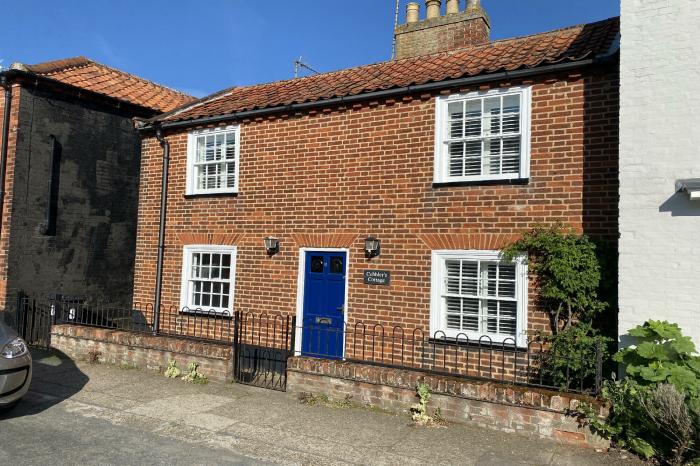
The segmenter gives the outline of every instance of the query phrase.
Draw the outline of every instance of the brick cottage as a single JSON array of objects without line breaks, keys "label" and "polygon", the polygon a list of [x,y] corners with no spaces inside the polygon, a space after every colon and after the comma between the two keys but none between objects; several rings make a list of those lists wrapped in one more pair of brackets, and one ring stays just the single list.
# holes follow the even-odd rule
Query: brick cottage
[{"label": "brick cottage", "polygon": [[[501,262],[498,251],[533,227],[562,222],[599,240],[617,241],[618,104],[618,18],[525,37],[490,41],[490,20],[478,2],[470,0],[466,11],[459,11],[458,2],[449,0],[447,14],[440,16],[440,2],[430,1],[426,20],[418,20],[417,4],[409,4],[406,24],[397,27],[397,60],[273,83],[227,89],[141,124],[142,152],[134,300],[140,303],[162,303],[162,313],[176,316],[204,312],[225,316],[237,311],[297,316],[298,325],[328,329],[323,332],[298,332],[295,349],[302,355],[344,358],[352,344],[344,329],[372,326],[449,338],[466,337],[525,346],[535,330],[549,331],[548,316],[537,308],[533,283],[524,261]],[[158,262],[164,156],[169,155],[164,216],[161,275]]]}]

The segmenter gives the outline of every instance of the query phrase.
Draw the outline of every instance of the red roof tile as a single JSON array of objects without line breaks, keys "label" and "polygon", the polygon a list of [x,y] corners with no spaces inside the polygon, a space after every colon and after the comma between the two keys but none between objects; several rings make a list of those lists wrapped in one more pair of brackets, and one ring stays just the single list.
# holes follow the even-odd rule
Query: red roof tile
[{"label": "red roof tile", "polygon": [[166,112],[194,101],[193,97],[119,70],[106,66],[84,57],[75,57],[32,65],[12,65],[14,67],[83,89],[98,93],[144,107],[153,109],[162,112]]},{"label": "red roof tile", "polygon": [[484,45],[435,54],[369,65],[295,79],[251,86],[230,88],[202,99],[173,112],[154,119],[154,121],[174,122],[230,114],[243,111],[309,102],[419,84],[442,81],[495,72],[537,67],[549,64],[578,61],[607,54],[613,45],[619,33],[619,18],[611,18],[600,22],[576,26],[540,34],[494,42]]}]

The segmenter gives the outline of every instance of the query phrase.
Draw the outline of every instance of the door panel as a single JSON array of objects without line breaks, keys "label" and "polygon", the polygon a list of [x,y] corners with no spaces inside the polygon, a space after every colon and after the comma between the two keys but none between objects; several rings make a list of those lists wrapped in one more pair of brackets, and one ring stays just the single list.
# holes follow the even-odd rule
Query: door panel
[{"label": "door panel", "polygon": [[328,252],[318,251],[306,253],[304,288],[303,311],[302,355],[332,359],[343,359],[345,309],[345,290],[347,267],[347,255],[343,252]]}]

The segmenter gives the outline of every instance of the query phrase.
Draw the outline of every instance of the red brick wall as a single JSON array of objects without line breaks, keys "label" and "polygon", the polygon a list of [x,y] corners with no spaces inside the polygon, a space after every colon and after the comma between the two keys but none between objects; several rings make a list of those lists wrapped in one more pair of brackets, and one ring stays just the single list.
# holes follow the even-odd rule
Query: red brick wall
[{"label": "red brick wall", "polygon": [[395,31],[396,43],[396,57],[400,59],[435,53],[488,43],[490,34],[490,27],[487,16],[481,9],[474,11],[466,10],[458,14],[447,15],[432,19],[428,19],[415,23],[407,23],[397,27]]},{"label": "red brick wall", "polygon": [[[8,305],[13,304],[12,299],[7,297],[8,261],[10,242],[10,229],[12,209],[15,155],[19,122],[19,115],[21,87],[18,85],[12,85],[12,96],[10,120],[9,125],[9,134],[4,192],[4,205],[1,213],[2,217],[2,229],[0,232],[0,309],[4,309]],[[5,101],[5,96],[4,89],[0,87],[0,132],[2,129],[2,117],[4,113]]]},{"label": "red brick wall", "polygon": [[[413,95],[397,100],[384,100],[288,115],[241,121],[240,187],[238,196],[185,198],[187,132],[182,130],[166,135],[172,145],[163,285],[163,305],[178,307],[180,299],[182,244],[207,242],[238,245],[235,299],[235,310],[294,314],[296,310],[299,247],[346,246],[350,248],[348,317],[351,324],[360,320],[428,329],[430,293],[431,250],[448,246],[457,248],[496,249],[534,226],[562,221],[593,236],[613,240],[617,238],[617,181],[618,79],[615,71],[604,74],[548,76],[532,82],[513,82],[508,85],[533,84],[531,174],[528,185],[433,187],[435,94]],[[162,148],[150,136],[143,141],[134,301],[152,302],[155,280]],[[390,287],[363,285],[363,269],[386,269],[393,275]],[[363,253],[363,239],[370,234],[382,240],[382,254],[368,262]],[[548,330],[547,316],[536,310],[531,292],[529,330]],[[280,253],[268,258],[263,246],[263,237],[270,235],[280,238]],[[474,88],[454,89],[467,92]]]},{"label": "red brick wall", "polygon": [[409,414],[409,408],[418,401],[415,388],[419,381],[429,385],[431,394],[428,406],[430,416],[438,407],[443,418],[451,422],[472,423],[483,427],[544,437],[580,447],[609,448],[609,442],[594,434],[588,427],[582,426],[570,412],[574,410],[583,402],[591,404],[603,418],[608,415],[608,409],[597,400],[583,395],[556,392],[500,383],[491,383],[404,370],[345,362],[294,357],[289,360],[288,368],[287,391],[294,394],[325,394],[335,401],[348,400],[394,412]]}]

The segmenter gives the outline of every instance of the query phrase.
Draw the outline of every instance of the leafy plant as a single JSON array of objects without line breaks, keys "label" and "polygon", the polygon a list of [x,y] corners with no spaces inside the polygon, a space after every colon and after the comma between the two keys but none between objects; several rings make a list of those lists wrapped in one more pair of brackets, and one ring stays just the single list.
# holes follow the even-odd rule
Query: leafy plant
[{"label": "leafy plant", "polygon": [[595,329],[591,323],[583,322],[578,322],[554,335],[539,335],[540,340],[548,344],[549,349],[544,358],[542,366],[543,375],[554,385],[563,389],[574,388],[578,388],[582,385],[590,386],[595,379],[598,363],[607,360],[610,354],[609,348],[613,340],[603,336]]},{"label": "leafy plant", "polygon": [[601,276],[600,263],[596,253],[596,246],[589,238],[559,224],[550,228],[537,228],[523,235],[521,239],[505,248],[502,254],[504,259],[511,260],[526,252],[530,268],[536,275],[538,294],[541,306],[549,312],[554,335],[569,327],[577,320],[590,321],[606,308],[608,304],[598,298]]},{"label": "leafy plant", "polygon": [[679,325],[651,320],[631,330],[627,337],[633,345],[618,352],[613,359],[623,364],[627,378],[622,381],[611,380],[605,383],[601,397],[611,404],[610,415],[605,419],[599,418],[590,406],[582,405],[580,411],[595,431],[646,458],[658,457],[672,464],[682,464],[698,454],[694,446],[700,444],[700,402],[700,357],[695,355],[695,347],[691,339],[683,335]]},{"label": "leafy plant", "polygon": [[198,371],[199,364],[195,362],[190,362],[187,367],[188,373],[183,376],[182,379],[183,380],[190,383],[205,384],[209,382],[206,376]]},{"label": "leafy plant", "polygon": [[644,386],[666,383],[674,385],[678,391],[688,396],[694,408],[697,409],[700,392],[700,356],[695,355],[696,349],[690,337],[684,336],[678,325],[664,321],[651,320],[628,331],[628,337],[632,346],[622,350],[614,356],[614,360],[623,364],[627,377]]},{"label": "leafy plant", "polygon": [[165,377],[170,378],[176,378],[180,377],[181,373],[181,371],[177,366],[177,362],[173,359],[169,359],[168,363],[168,367],[165,372]]},{"label": "leafy plant", "polygon": [[417,423],[424,425],[431,423],[433,419],[428,413],[428,407],[427,407],[430,397],[430,389],[428,385],[423,382],[418,382],[416,389],[416,393],[419,399],[419,402],[411,406],[412,418]]},{"label": "leafy plant", "polygon": [[620,447],[628,449],[647,459],[654,457],[658,452],[652,445],[653,439],[657,432],[656,426],[647,418],[643,416],[643,410],[641,402],[646,389],[637,385],[634,381],[628,380],[618,381],[605,381],[600,397],[611,405],[610,412],[607,418],[601,418],[595,408],[583,402],[579,407],[579,411],[587,421],[593,431],[604,438],[613,439]]}]

